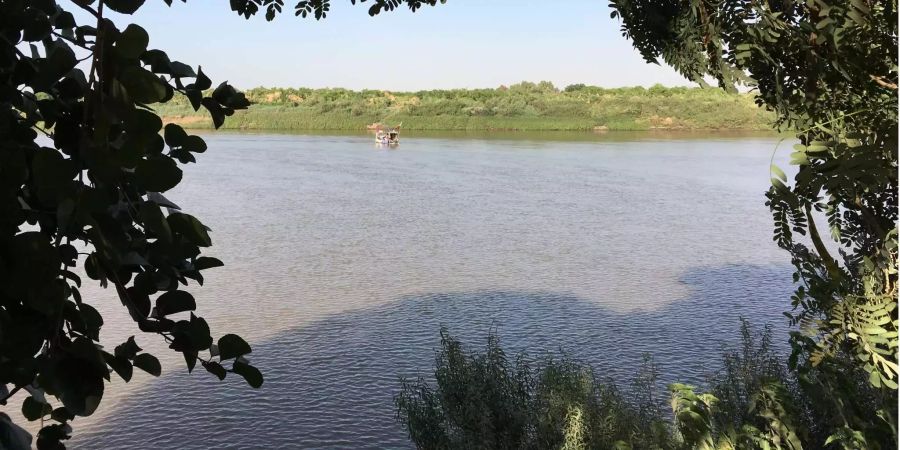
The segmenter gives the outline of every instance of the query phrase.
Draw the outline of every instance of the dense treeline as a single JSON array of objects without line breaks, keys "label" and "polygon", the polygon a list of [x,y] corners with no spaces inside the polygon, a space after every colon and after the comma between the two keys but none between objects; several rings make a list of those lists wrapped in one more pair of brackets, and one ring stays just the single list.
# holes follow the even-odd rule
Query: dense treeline
[{"label": "dense treeline", "polygon": [[[406,129],[431,130],[580,130],[603,129],[619,130],[670,129],[770,129],[774,116],[756,106],[749,95],[726,93],[716,89],[654,86],[650,88],[636,87],[609,89],[579,84],[560,89],[547,81],[536,83],[525,82],[493,89],[465,89],[394,92],[375,90],[354,91],[345,89],[273,88],[253,88],[244,93],[253,104],[247,111],[237,111],[224,127],[251,129],[325,129],[358,130],[373,122],[403,123]],[[158,111],[168,120],[192,127],[212,127],[210,120],[191,109],[187,99],[177,97]]]}]

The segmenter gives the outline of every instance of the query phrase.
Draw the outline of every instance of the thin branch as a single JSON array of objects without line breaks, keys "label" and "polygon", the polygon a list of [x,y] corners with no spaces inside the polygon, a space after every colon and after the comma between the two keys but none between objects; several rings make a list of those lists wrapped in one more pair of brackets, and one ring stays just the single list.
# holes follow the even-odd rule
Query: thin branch
[{"label": "thin branch", "polygon": [[10,398],[15,395],[18,391],[22,389],[22,386],[16,386],[13,390],[9,392],[6,396],[1,399],[0,400],[0,404],[5,405]]},{"label": "thin branch", "polygon": [[70,43],[83,49],[88,51],[92,51],[92,49],[84,44],[81,43],[56,31],[53,31],[52,34]]},{"label": "thin branch", "polygon": [[1,35],[0,34],[0,39],[4,40],[8,46],[12,47],[20,57],[24,59],[28,59],[29,57],[22,52],[18,47],[10,42],[5,36]]},{"label": "thin branch", "polygon": [[32,128],[40,132],[50,139],[54,139],[54,135],[41,127],[35,126]]},{"label": "thin branch", "polygon": [[[77,0],[71,0],[72,3],[91,14],[99,20],[101,16],[100,15],[97,10],[93,9],[93,8],[86,4],[83,4],[81,1]],[[102,4],[101,2],[101,6],[102,8]]]},{"label": "thin branch", "polygon": [[874,75],[870,75],[871,79],[881,86],[889,89],[896,90],[898,89],[898,85],[894,83],[889,82],[883,77]]}]

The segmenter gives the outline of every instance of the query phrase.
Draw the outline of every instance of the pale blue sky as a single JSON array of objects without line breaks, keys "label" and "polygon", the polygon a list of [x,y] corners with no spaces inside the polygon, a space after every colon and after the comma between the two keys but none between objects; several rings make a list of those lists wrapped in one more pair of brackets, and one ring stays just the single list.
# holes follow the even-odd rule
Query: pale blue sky
[{"label": "pale blue sky", "polygon": [[536,0],[453,0],[434,8],[426,7],[414,14],[405,9],[370,18],[365,4],[353,7],[348,0],[333,0],[332,10],[324,21],[296,18],[290,9],[269,24],[261,15],[247,21],[231,12],[225,0],[189,0],[186,5],[176,0],[170,9],[160,0],[149,1],[133,18],[121,17],[117,21],[122,28],[130,19],[144,26],[151,35],[150,47],[166,50],[172,58],[194,65],[201,64],[214,81],[227,79],[240,89],[258,86],[367,88],[397,90],[492,87],[523,81],[549,80],[560,87],[577,82],[608,87],[640,85],[691,85],[670,68],[646,64],[620,34],[618,22],[610,18],[607,0],[570,0],[551,2]]}]

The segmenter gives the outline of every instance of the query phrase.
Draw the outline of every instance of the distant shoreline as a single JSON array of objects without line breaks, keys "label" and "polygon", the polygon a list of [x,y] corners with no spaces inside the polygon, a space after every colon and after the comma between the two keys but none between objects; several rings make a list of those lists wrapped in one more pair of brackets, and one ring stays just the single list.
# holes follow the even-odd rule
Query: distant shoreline
[{"label": "distant shoreline", "polygon": [[[615,130],[603,132],[543,130],[535,131],[433,130],[408,130],[401,134],[401,143],[408,143],[412,140],[436,140],[517,141],[544,142],[582,142],[587,143],[645,141],[732,141],[755,140],[774,142],[781,138],[790,139],[794,136],[787,133],[779,133],[774,130],[668,130],[654,129],[633,131]],[[361,140],[365,142],[374,142],[374,134],[365,130],[271,130],[249,129],[196,129],[190,129],[190,133],[212,138],[216,136],[252,137],[317,138],[329,138],[345,140]]]},{"label": "distant shoreline", "polygon": [[[225,129],[283,131],[304,130],[365,131],[368,125],[378,122],[393,126],[402,122],[404,131],[599,131],[691,130],[702,131],[731,130],[759,131],[770,130],[774,115],[757,106],[750,94],[729,94],[719,89],[654,86],[650,88],[637,87],[609,89],[582,85],[571,85],[561,91],[548,82],[526,83],[492,89],[468,89],[397,92],[366,90],[286,88],[253,88],[244,93],[253,104],[249,109],[236,112],[225,120]],[[211,120],[203,109],[195,112],[185,97],[176,96],[171,102],[157,106],[157,111],[165,122],[193,129],[213,128]]]},{"label": "distant shoreline", "polygon": [[[737,131],[762,132],[774,130],[770,124],[729,127],[650,126],[642,127],[638,124],[630,127],[617,127],[589,126],[573,121],[566,124],[564,117],[542,123],[526,123],[520,126],[504,127],[493,126],[490,122],[472,122],[463,117],[452,117],[441,125],[442,119],[438,117],[420,118],[429,121],[429,125],[420,125],[408,120],[403,122],[402,131],[410,131],[511,133],[516,132],[588,132],[600,134],[610,132],[680,132],[722,132]],[[297,121],[288,126],[271,126],[259,125],[250,120],[243,120],[236,124],[233,121],[241,119],[244,112],[238,111],[234,116],[227,118],[225,123],[220,129],[234,131],[339,131],[347,132],[374,133],[363,126],[356,127],[322,126],[314,122]],[[214,129],[212,121],[202,111],[195,113],[186,113],[182,115],[162,115],[162,122],[178,124],[186,129]],[[352,117],[337,117],[349,122]],[[284,119],[291,120],[290,114],[285,114]]]}]

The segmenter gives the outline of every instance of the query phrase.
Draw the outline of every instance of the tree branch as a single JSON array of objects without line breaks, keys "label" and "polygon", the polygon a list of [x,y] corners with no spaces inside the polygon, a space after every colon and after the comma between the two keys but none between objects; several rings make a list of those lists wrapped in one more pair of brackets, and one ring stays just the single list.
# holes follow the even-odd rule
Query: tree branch
[{"label": "tree branch", "polygon": [[16,386],[13,390],[9,392],[6,396],[1,399],[0,400],[0,405],[6,405],[7,401],[13,396],[20,390],[22,389],[22,386]]},{"label": "tree branch", "polygon": [[889,82],[883,77],[870,74],[870,78],[878,84],[883,87],[894,90],[898,90],[898,85],[894,83]]},{"label": "tree branch", "polygon": [[[86,11],[95,17],[99,20],[101,16],[100,15],[97,10],[94,9],[87,4],[83,3],[81,0],[71,0],[71,2],[80,8]],[[102,8],[102,2],[101,5]]]},{"label": "tree branch", "polygon": [[78,42],[75,40],[53,30],[52,34],[57,37],[66,41],[76,46],[88,51],[92,51],[92,49],[83,44]]}]

